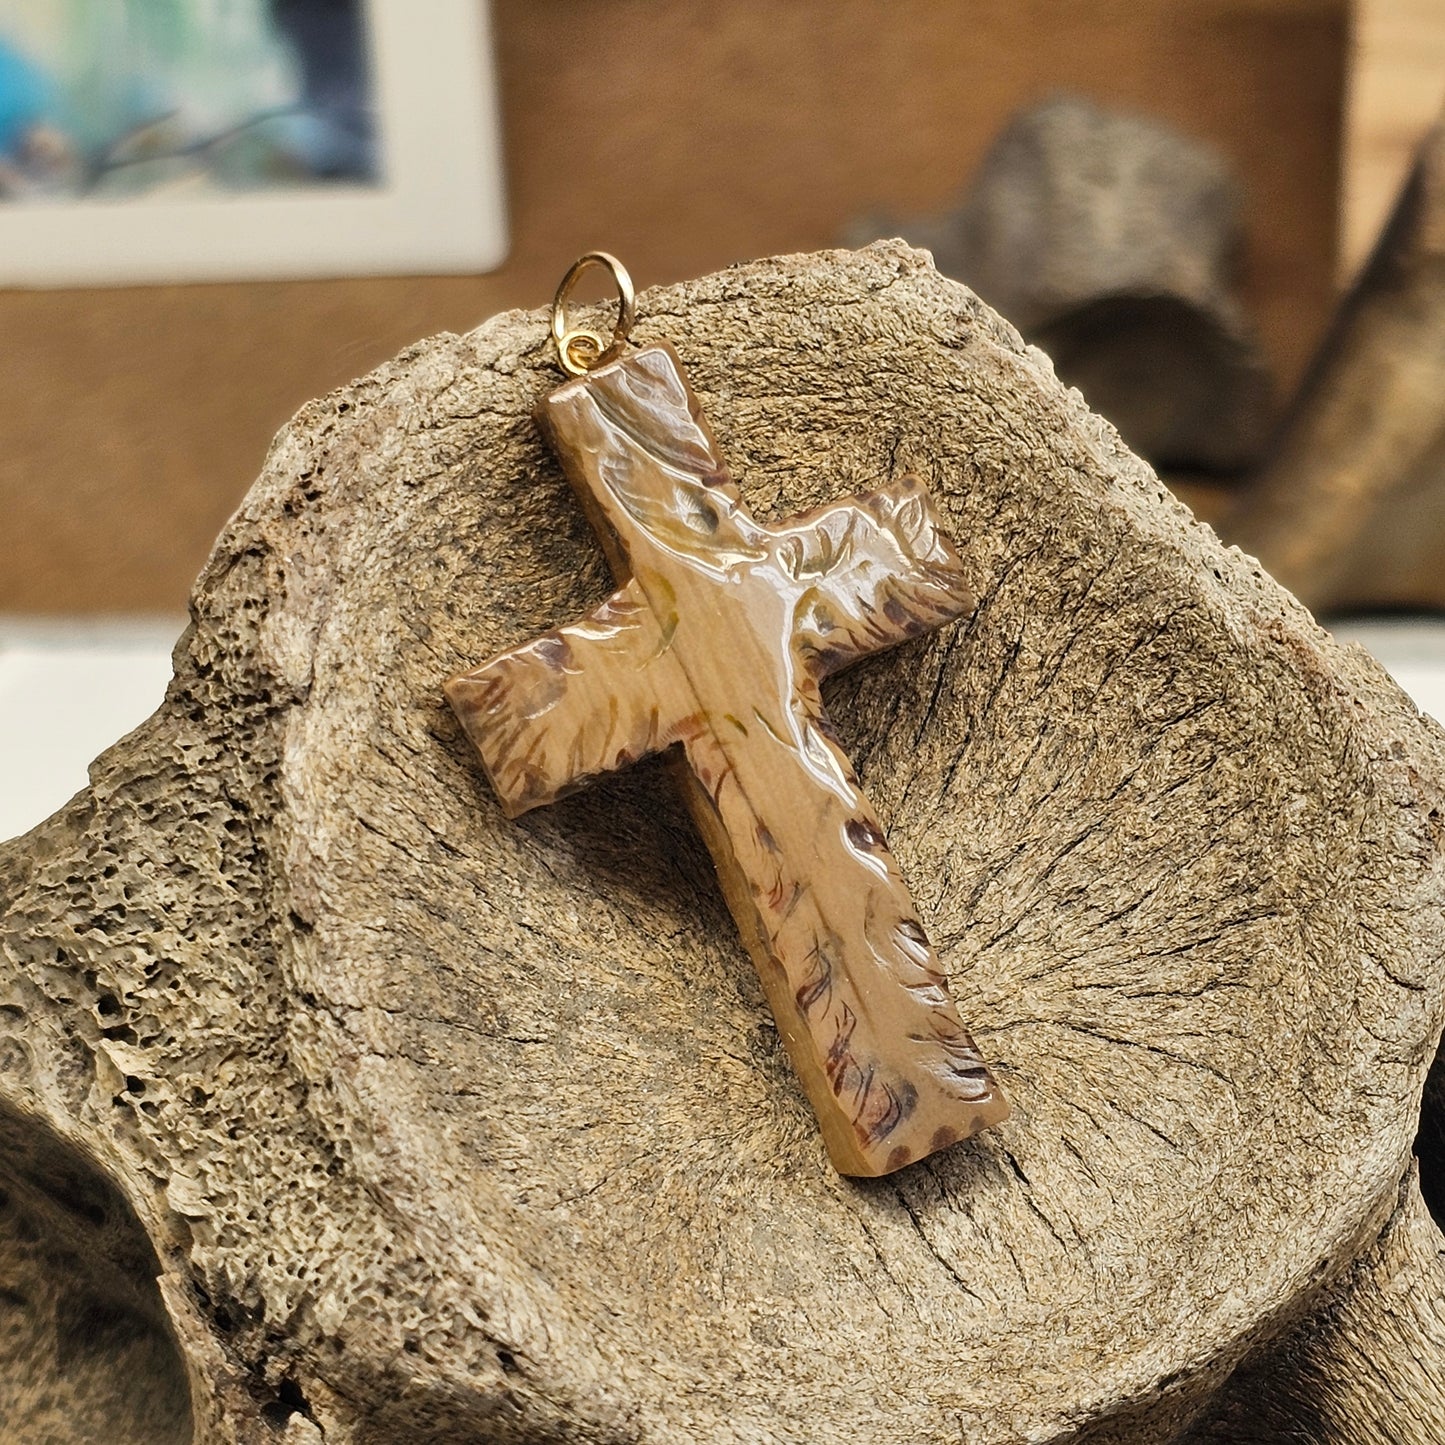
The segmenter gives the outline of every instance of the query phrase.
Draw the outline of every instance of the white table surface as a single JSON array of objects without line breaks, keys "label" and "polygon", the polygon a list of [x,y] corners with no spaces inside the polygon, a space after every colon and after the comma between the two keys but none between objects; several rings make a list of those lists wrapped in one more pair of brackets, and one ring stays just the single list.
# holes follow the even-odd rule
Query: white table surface
[{"label": "white table surface", "polygon": [[[148,717],[162,699],[170,674],[170,652],[184,625],[180,619],[146,619],[51,623],[0,618],[0,839],[31,829],[86,785],[89,760]],[[1445,619],[1352,622],[1335,627],[1338,636],[1361,643],[1377,656],[1422,709],[1445,721]]]}]

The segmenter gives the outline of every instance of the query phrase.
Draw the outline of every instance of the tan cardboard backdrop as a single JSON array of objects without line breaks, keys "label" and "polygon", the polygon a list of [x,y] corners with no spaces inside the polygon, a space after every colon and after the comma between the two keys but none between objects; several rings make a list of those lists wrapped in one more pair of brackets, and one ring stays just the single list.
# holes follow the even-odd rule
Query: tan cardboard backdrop
[{"label": "tan cardboard backdrop", "polygon": [[1246,291],[1281,377],[1295,377],[1320,329],[1331,297],[1348,29],[1347,0],[655,0],[501,0],[494,8],[512,218],[512,256],[502,271],[480,278],[397,278],[62,292],[0,292],[0,611],[178,610],[213,536],[256,473],[271,435],[299,405],[435,329],[464,330],[499,308],[542,304],[575,254],[599,246],[621,253],[641,285],[677,279],[754,255],[833,244],[845,223],[863,211],[928,212],[953,199],[997,128],[1016,107],[1062,88],[1157,115],[1213,142],[1234,160],[1250,196]]}]

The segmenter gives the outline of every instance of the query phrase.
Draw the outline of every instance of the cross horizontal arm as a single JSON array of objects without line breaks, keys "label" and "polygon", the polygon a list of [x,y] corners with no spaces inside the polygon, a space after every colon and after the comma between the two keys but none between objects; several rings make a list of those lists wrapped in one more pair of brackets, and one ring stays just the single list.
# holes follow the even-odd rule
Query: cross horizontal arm
[{"label": "cross horizontal arm", "polygon": [[796,619],[794,639],[816,675],[827,675],[879,650],[886,649],[974,611],[975,598],[963,579],[962,564],[954,547],[941,530],[926,488],[916,477],[907,474],[873,491],[858,494],[767,529],[777,541],[776,559],[795,583],[804,587]]},{"label": "cross horizontal arm", "polygon": [[673,742],[682,721],[666,700],[686,697],[670,647],[671,637],[630,582],[579,621],[548,632],[445,684],[446,694],[478,752],[509,818],[567,795],[600,774],[622,767]]}]

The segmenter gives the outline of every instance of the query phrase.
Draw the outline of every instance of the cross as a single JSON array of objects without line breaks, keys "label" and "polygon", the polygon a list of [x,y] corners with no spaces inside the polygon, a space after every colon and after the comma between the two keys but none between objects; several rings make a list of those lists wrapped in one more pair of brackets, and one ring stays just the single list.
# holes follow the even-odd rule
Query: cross
[{"label": "cross", "polygon": [[512,648],[446,685],[447,696],[477,749],[506,814],[513,818],[648,754],[681,746],[684,790],[836,1168],[849,1175],[886,1174],[1002,1120],[1009,1110],[949,997],[946,980],[879,822],[822,710],[820,680],[852,662],[972,612],[958,554],[940,530],[926,489],[911,476],[779,523],[761,523],[745,507],[672,348],[662,343],[628,352],[559,387],[536,413],[606,551],[620,585],[582,619]]}]

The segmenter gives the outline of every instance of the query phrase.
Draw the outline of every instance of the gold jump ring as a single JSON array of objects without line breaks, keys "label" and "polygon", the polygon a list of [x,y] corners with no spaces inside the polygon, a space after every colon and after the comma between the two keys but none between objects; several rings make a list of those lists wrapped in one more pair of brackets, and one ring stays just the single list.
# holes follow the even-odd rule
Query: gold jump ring
[{"label": "gold jump ring", "polygon": [[[572,264],[559,285],[552,307],[551,330],[561,365],[570,376],[579,376],[613,359],[619,354],[631,331],[636,319],[635,294],[630,275],[622,263],[609,253],[597,251],[585,254]],[[572,291],[583,273],[592,266],[599,266],[608,271],[618,291],[619,299],[618,316],[609,341],[591,329],[569,327],[566,315],[566,306]]]}]

